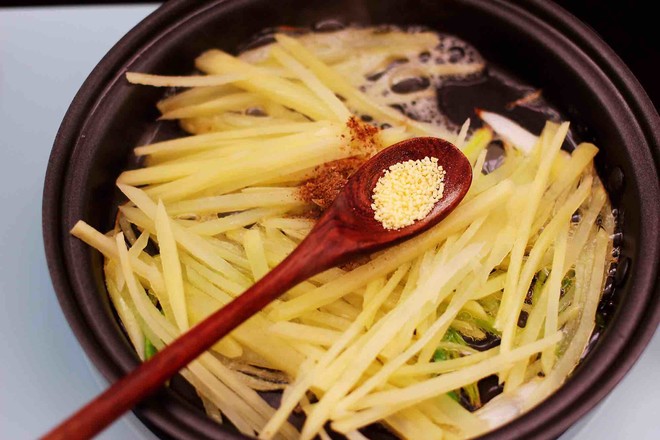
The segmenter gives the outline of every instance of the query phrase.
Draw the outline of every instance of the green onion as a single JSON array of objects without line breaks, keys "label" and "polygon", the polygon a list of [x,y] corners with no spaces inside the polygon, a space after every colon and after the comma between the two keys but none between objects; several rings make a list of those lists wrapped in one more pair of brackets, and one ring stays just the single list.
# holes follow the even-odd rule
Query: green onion
[{"label": "green onion", "polygon": [[470,404],[473,408],[477,409],[481,407],[480,393],[476,382],[462,388],[465,392],[467,396],[468,400]]},{"label": "green onion", "polygon": [[145,360],[147,360],[154,356],[158,351],[148,338],[145,338],[145,345],[144,354]]}]

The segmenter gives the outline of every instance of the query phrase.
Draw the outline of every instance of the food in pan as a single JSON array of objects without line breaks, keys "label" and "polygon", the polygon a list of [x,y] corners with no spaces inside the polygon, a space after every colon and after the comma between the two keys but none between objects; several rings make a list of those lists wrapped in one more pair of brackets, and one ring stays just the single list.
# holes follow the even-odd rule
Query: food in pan
[{"label": "food in pan", "polygon": [[[398,141],[417,136],[435,136],[449,140],[462,149],[474,166],[472,187],[460,206],[436,227],[404,243],[325,272],[293,288],[180,372],[195,388],[209,416],[259,438],[327,438],[329,428],[352,439],[364,438],[367,426],[378,422],[403,439],[469,438],[488,431],[530,409],[559,388],[582,358],[596,327],[597,308],[612,256],[615,221],[606,193],[592,162],[599,149],[589,143],[578,143],[571,152],[566,150],[569,125],[549,110],[541,113],[550,120],[535,134],[499,113],[480,109],[478,118],[457,125],[440,104],[445,87],[468,87],[487,73],[488,65],[474,48],[457,38],[422,29],[389,27],[352,27],[323,33],[287,28],[264,34],[258,44],[237,56],[211,49],[194,60],[199,73],[179,78],[129,72],[130,83],[180,88],[157,104],[164,121],[177,121],[188,135],[134,148],[143,166],[122,172],[116,184],[128,201],[119,207],[115,228],[104,235],[80,221],[71,232],[104,254],[105,282],[117,314],[139,357],[144,360],[238,295],[285,258],[308,233],[318,215],[328,207],[349,176],[371,155]],[[510,105],[543,105],[537,91]],[[276,409],[265,400],[276,390],[282,390]],[[305,413],[303,427],[295,427],[290,415]],[[432,179],[441,198],[442,170]],[[402,227],[390,209],[391,227]],[[385,200],[374,193],[375,211]]]}]

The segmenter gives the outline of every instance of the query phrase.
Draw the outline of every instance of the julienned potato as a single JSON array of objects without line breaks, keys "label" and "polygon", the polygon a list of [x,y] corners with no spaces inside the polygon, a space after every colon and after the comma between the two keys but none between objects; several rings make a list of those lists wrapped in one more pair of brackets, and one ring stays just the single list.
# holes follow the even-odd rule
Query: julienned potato
[{"label": "julienned potato", "polygon": [[[120,207],[115,229],[104,235],[80,221],[71,232],[104,254],[106,288],[138,356],[143,360],[248,288],[292,251],[311,229],[310,201],[302,198],[299,188],[321,164],[354,156],[361,146],[346,123],[351,116],[368,115],[381,128],[371,141],[380,149],[412,136],[440,136],[458,145],[474,164],[474,181],[462,204],[436,227],[408,241],[374,255],[358,268],[333,268],[297,286],[219,342],[180,373],[196,388],[209,416],[220,422],[228,419],[241,433],[267,438],[327,438],[325,424],[355,440],[364,437],[357,429],[379,421],[405,439],[474,437],[526,411],[555,391],[578,363],[593,330],[596,311],[611,253],[614,221],[604,188],[592,166],[597,147],[581,143],[571,155],[560,150],[569,126],[549,122],[537,138],[510,121],[474,132],[466,142],[468,123],[457,134],[441,126],[412,120],[390,107],[386,97],[360,91],[360,79],[398,59],[417,59],[420,53],[438,51],[438,33],[378,32],[366,27],[321,34],[306,34],[296,39],[278,34],[274,43],[236,57],[217,50],[206,51],[195,62],[205,76],[167,77],[136,73],[126,75],[131,82],[156,86],[191,87],[158,103],[163,119],[177,119],[192,136],[136,147],[135,154],[146,157],[146,167],[121,173],[116,184],[130,201]],[[494,136],[504,140],[505,162],[487,176],[481,173],[488,145]],[[470,64],[428,65],[430,77],[481,72],[484,65],[478,60]],[[505,393],[482,406],[477,381],[497,373]],[[256,391],[284,389],[280,409],[271,408]],[[466,343],[489,336],[502,338],[499,346],[479,352]],[[303,410],[307,417],[301,433],[287,421],[290,412]],[[157,244],[157,253],[145,251],[150,241]],[[523,328],[517,323],[523,311],[528,317]],[[414,96],[427,99],[433,88]]]}]

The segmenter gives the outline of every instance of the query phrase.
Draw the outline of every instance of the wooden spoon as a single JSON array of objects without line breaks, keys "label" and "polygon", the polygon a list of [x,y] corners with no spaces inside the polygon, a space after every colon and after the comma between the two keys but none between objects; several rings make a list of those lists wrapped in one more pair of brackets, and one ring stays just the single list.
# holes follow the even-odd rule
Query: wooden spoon
[{"label": "wooden spoon", "polygon": [[[309,234],[287,258],[244,293],[191,329],[119,381],[42,438],[50,440],[86,439],[92,437],[132,407],[159,389],[166,381],[219,340],[286,291],[302,281],[331,267],[344,263],[354,255],[371,252],[402,241],[431,227],[449,214],[465,196],[471,184],[472,170],[469,161],[454,145],[441,139],[425,137],[402,141],[378,153],[357,170],[331,205],[323,214]],[[378,180],[391,165],[408,160],[419,160],[428,157],[436,157],[445,171],[444,194],[425,218],[399,230],[387,230],[374,218],[371,196]]]}]

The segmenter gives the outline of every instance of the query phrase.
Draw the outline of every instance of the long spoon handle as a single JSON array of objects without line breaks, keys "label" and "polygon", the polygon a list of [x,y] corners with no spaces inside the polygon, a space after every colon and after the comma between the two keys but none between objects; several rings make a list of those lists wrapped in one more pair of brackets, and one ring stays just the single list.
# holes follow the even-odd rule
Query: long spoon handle
[{"label": "long spoon handle", "polygon": [[[308,235],[287,258],[251,288],[224,307],[207,318],[115,384],[52,431],[42,438],[50,440],[87,439],[99,432],[126,411],[157,390],[171,377],[215,343],[287,290],[313,275],[342,262],[355,253],[371,252],[396,243],[430,228],[455,208],[468,191],[472,177],[472,165],[457,148],[448,142],[434,138],[415,138],[402,141],[376,154],[351,177],[332,204],[323,214]],[[383,171],[391,165],[409,160],[420,160],[428,156],[441,158],[446,171],[444,195],[427,216],[411,225],[397,230],[387,230],[375,219],[371,204],[371,194]]]},{"label": "long spoon handle", "polygon": [[44,440],[88,439],[92,437],[142,400],[157,391],[167,380],[209,348],[216,342],[259,311],[287,290],[305,279],[334,265],[344,253],[340,246],[329,251],[327,245],[328,234],[333,235],[331,222],[320,222],[314,230],[318,233],[312,233],[284,260],[275,268],[249,289],[228,304],[188,331],[149,360],[115,383],[109,388],[43,437]]}]

